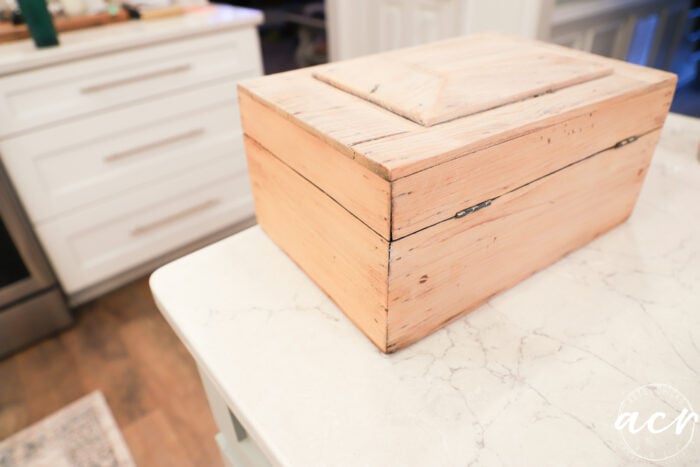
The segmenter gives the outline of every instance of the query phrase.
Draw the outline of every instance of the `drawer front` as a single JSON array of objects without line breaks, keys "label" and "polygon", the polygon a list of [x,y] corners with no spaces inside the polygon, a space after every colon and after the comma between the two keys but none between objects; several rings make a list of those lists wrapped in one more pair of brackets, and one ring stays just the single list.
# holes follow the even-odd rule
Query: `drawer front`
[{"label": "drawer front", "polygon": [[235,80],[228,79],[218,84],[148,102],[9,139],[0,143],[3,160],[33,223],[43,222],[82,207],[157,180],[168,177],[224,155],[229,156],[236,170],[244,170],[245,166],[235,89]]},{"label": "drawer front", "polygon": [[38,225],[36,230],[41,241],[65,291],[70,295],[200,238],[234,224],[253,215],[253,205],[246,171],[236,171],[229,158],[225,157],[178,177],[129,193],[118,198],[86,208],[57,220]]},{"label": "drawer front", "polygon": [[260,68],[256,32],[252,29],[205,36],[92,58],[61,65],[13,75],[0,79],[0,137],[20,131],[87,113],[142,99],[218,78],[248,71],[259,74]]}]

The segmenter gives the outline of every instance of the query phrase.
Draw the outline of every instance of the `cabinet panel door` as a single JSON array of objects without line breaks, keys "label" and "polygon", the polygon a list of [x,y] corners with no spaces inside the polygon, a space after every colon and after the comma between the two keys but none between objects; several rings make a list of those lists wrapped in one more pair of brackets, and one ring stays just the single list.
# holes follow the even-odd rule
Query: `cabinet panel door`
[{"label": "cabinet panel door", "polygon": [[379,0],[376,5],[377,11],[377,28],[376,32],[377,36],[376,52],[398,48],[405,45],[409,40],[411,31],[407,30],[406,25],[406,18],[408,14],[406,2],[399,0]]},{"label": "cabinet panel door", "polygon": [[82,119],[9,139],[0,143],[3,160],[30,217],[34,223],[44,222],[86,206],[207,163],[215,158],[226,155],[242,171],[245,167],[236,95],[236,80],[226,80],[217,84],[143,103],[86,119]]},{"label": "cabinet panel door", "polygon": [[73,294],[182,246],[235,224],[253,215],[253,205],[247,172],[236,170],[229,158],[224,157],[177,177],[130,192],[120,197],[90,206],[55,220],[37,225],[36,231],[66,293]]},{"label": "cabinet panel door", "polygon": [[455,36],[460,33],[459,26],[460,0],[414,0],[410,17],[411,39],[410,45],[417,45]]},{"label": "cabinet panel door", "polygon": [[331,60],[336,61],[406,46],[416,45],[459,35],[481,32],[500,32],[535,38],[540,31],[543,14],[554,0],[524,0],[516,2],[511,0],[326,0]]}]

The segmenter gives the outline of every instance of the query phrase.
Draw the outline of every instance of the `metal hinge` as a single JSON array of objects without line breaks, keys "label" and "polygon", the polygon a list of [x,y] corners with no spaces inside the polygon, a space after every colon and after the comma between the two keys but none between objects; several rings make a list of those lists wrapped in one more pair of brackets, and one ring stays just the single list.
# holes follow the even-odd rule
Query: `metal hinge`
[{"label": "metal hinge", "polygon": [[493,200],[492,199],[483,202],[471,207],[465,209],[456,213],[454,217],[457,218],[461,218],[469,214],[479,210],[487,207],[490,206]]},{"label": "metal hinge", "polygon": [[637,136],[633,136],[619,142],[614,145],[614,148],[619,148],[626,145],[636,141],[638,138]]}]

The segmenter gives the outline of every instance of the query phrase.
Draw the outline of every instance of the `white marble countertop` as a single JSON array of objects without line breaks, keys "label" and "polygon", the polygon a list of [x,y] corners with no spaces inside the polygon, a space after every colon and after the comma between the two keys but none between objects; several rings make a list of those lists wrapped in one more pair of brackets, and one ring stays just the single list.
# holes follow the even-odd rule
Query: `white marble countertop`
[{"label": "white marble countertop", "polygon": [[60,46],[37,49],[31,39],[15,41],[0,45],[0,76],[27,70],[130,48],[212,32],[260,24],[264,20],[261,11],[244,8],[213,4],[198,7],[185,15],[153,20],[135,20],[58,34]]},{"label": "white marble countertop", "polygon": [[[200,365],[206,370],[258,445],[274,463],[289,466],[424,466],[501,465],[535,466],[647,464],[630,452],[614,424],[624,398],[637,387],[649,383],[667,383],[685,395],[696,410],[700,409],[700,165],[697,154],[700,137],[700,120],[670,115],[634,214],[629,221],[422,341],[392,355],[382,355],[337,308],[256,226],[159,269],[151,278],[151,287],[161,310]],[[700,433],[683,452],[660,465],[696,465],[700,456]]]}]

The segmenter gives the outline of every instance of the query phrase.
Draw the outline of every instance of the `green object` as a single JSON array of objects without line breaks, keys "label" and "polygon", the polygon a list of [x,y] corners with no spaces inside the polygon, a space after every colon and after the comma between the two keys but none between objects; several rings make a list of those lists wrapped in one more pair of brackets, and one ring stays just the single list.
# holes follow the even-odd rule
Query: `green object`
[{"label": "green object", "polygon": [[19,0],[18,3],[24,19],[28,27],[35,44],[38,48],[50,46],[55,46],[59,44],[51,15],[48,10],[45,0]]}]

